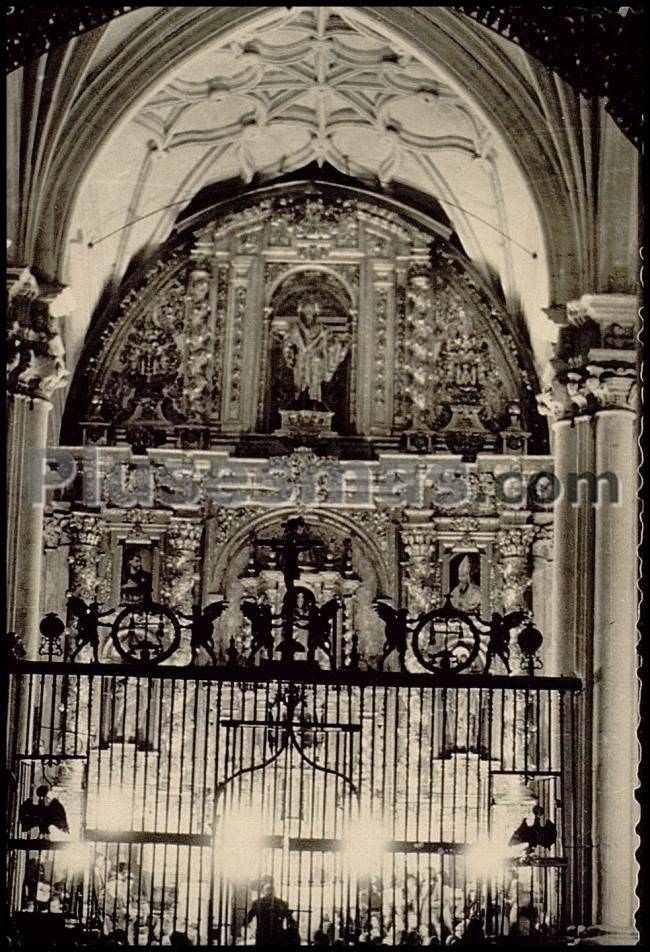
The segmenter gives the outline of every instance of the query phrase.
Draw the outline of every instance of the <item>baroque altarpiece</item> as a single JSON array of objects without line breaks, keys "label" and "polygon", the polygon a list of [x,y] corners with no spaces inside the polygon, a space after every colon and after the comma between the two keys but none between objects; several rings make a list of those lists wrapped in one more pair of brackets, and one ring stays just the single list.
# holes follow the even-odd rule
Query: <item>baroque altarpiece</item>
[{"label": "baroque altarpiece", "polygon": [[[56,492],[46,512],[41,658],[61,663],[60,675],[26,674],[31,700],[23,719],[19,799],[28,800],[43,777],[66,811],[66,823],[92,853],[83,876],[64,870],[57,853],[16,852],[13,902],[24,911],[56,896],[101,930],[120,928],[132,936],[181,930],[203,943],[230,944],[252,935],[249,911],[271,876],[300,939],[439,940],[476,928],[489,935],[558,930],[575,916],[580,810],[566,784],[566,748],[574,723],[575,680],[561,677],[553,645],[540,642],[549,619],[552,513],[543,491],[554,470],[533,394],[539,390],[522,330],[451,240],[451,230],[413,209],[354,189],[304,183],[267,189],[190,221],[99,323],[71,389],[62,443],[75,462],[76,477]],[[344,843],[355,817],[385,832],[386,850],[371,871],[350,866]],[[226,867],[244,807],[260,827],[248,881],[234,883]],[[496,832],[520,848],[519,865],[488,874],[476,869],[476,849]]]}]

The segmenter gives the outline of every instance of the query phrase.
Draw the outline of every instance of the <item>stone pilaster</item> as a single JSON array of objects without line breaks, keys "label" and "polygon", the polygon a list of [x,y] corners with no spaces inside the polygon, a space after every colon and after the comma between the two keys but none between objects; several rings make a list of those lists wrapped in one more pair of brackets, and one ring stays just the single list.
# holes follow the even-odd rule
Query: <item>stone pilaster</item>
[{"label": "stone pilaster", "polygon": [[29,659],[37,656],[39,643],[38,631],[43,550],[44,469],[43,452],[46,447],[52,393],[67,382],[63,345],[58,326],[62,287],[40,288],[29,268],[8,270],[8,299],[7,382],[8,398],[7,465],[8,524],[7,549],[7,627],[23,638]]},{"label": "stone pilaster", "polygon": [[639,748],[636,733],[638,722],[637,589],[638,557],[637,553],[638,437],[635,392],[620,378],[602,394],[603,407],[596,412],[597,472],[614,472],[618,485],[618,504],[604,499],[595,509],[594,662],[595,834],[596,864],[601,873],[597,881],[595,912],[599,923],[618,934],[633,933],[637,901],[635,895],[637,867],[634,854],[639,842],[634,828],[639,821],[639,809],[633,793],[638,783]]},{"label": "stone pilaster", "polygon": [[638,810],[634,797],[638,765],[637,727],[636,624],[638,448],[637,439],[638,389],[636,341],[637,301],[630,295],[586,295],[568,305],[553,361],[551,382],[540,398],[540,407],[552,418],[555,474],[563,491],[556,502],[553,586],[553,621],[561,674],[577,673],[585,684],[571,750],[577,767],[577,810],[574,833],[578,851],[572,876],[582,887],[582,895],[573,910],[573,918],[596,922],[620,936],[633,937],[637,867],[634,856]]}]

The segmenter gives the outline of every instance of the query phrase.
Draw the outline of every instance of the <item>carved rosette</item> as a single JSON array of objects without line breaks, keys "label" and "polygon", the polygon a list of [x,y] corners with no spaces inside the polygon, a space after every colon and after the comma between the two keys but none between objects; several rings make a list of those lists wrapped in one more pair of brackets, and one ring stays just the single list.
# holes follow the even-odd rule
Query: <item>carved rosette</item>
[{"label": "carved rosette", "polygon": [[203,529],[202,524],[172,517],[166,539],[166,547],[163,576],[161,584],[161,601],[173,609],[189,615],[195,600],[194,589],[200,578],[198,570]]},{"label": "carved rosette", "polygon": [[504,612],[508,612],[525,608],[526,593],[532,581],[530,562],[531,546],[536,527],[529,525],[518,527],[506,527],[498,530],[496,544],[498,556],[495,571],[499,600]]}]

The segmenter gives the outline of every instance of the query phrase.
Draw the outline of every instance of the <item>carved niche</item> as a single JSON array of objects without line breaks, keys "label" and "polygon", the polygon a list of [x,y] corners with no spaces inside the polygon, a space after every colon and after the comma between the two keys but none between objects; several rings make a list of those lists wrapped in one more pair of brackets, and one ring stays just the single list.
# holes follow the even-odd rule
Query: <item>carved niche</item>
[{"label": "carved niche", "polygon": [[269,305],[269,330],[266,341],[265,363],[267,368],[262,429],[276,430],[281,424],[281,412],[304,403],[321,404],[334,414],[330,425],[336,433],[345,433],[350,428],[351,352],[351,329],[352,303],[346,290],[333,275],[318,270],[302,270],[289,274],[276,290]]}]

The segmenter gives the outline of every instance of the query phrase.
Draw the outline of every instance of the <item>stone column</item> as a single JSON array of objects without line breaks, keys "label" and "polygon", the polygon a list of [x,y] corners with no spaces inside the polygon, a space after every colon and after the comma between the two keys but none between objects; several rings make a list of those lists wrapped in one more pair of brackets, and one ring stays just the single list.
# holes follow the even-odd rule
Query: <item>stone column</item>
[{"label": "stone column", "polygon": [[594,617],[595,716],[594,733],[595,763],[595,827],[596,865],[599,872],[595,901],[596,920],[610,931],[632,938],[637,900],[635,896],[637,866],[634,855],[639,841],[634,829],[639,820],[639,809],[633,794],[638,780],[639,747],[636,732],[638,724],[637,587],[638,562],[637,547],[638,440],[635,385],[629,376],[610,376],[600,394],[604,408],[596,413],[596,473],[614,473],[618,482],[618,501],[614,503],[605,496],[595,510],[595,594]]},{"label": "stone column", "polygon": [[8,276],[8,352],[7,375],[8,404],[7,459],[8,531],[7,544],[7,626],[24,640],[28,658],[37,658],[40,638],[38,627],[43,548],[43,527],[44,491],[40,491],[44,466],[41,452],[47,445],[50,398],[54,391],[65,384],[68,376],[65,366],[63,345],[58,329],[59,310],[55,304],[61,288],[41,289],[28,269],[9,269]]},{"label": "stone column", "polygon": [[[637,511],[637,442],[636,299],[623,295],[585,295],[578,301],[568,303],[552,364],[553,380],[539,401],[555,419],[555,471],[563,492],[555,507],[554,621],[562,649],[561,673],[576,673],[583,679],[584,691],[579,701],[577,729],[564,741],[576,775],[576,814],[566,817],[576,851],[569,880],[578,888],[569,914],[585,923],[597,922],[623,942],[633,941],[637,866],[634,855],[639,810],[634,798],[639,756],[636,736],[638,687],[636,647]],[[586,474],[598,502],[576,496],[576,474]],[[607,495],[612,476],[618,481],[618,502],[611,502]]]}]

